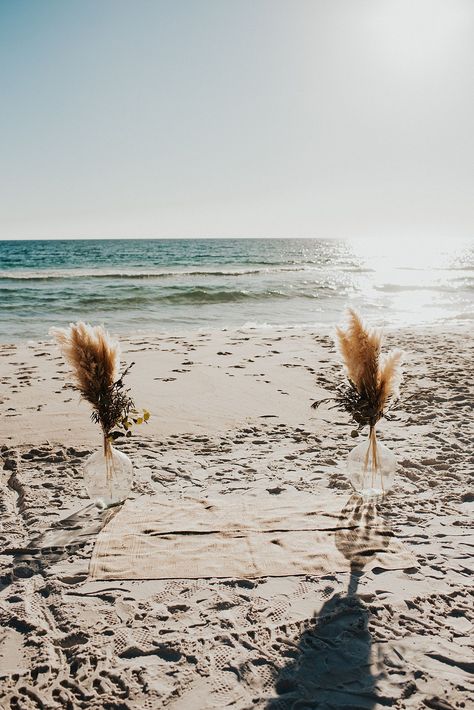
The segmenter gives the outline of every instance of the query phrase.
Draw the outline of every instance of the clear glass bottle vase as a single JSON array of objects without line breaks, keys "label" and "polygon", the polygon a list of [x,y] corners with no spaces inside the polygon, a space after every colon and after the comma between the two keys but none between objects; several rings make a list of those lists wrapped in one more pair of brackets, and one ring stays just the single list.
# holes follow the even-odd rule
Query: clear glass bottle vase
[{"label": "clear glass bottle vase", "polygon": [[127,455],[113,447],[108,437],[104,435],[104,443],[102,448],[90,456],[85,462],[83,472],[85,486],[90,498],[100,507],[105,508],[123,501],[130,495],[133,482],[133,464]]},{"label": "clear glass bottle vase", "polygon": [[347,460],[347,474],[350,482],[355,491],[364,496],[384,495],[393,485],[396,468],[396,459],[392,451],[386,446],[377,440],[375,428],[371,426],[368,439],[355,447],[350,453]]}]

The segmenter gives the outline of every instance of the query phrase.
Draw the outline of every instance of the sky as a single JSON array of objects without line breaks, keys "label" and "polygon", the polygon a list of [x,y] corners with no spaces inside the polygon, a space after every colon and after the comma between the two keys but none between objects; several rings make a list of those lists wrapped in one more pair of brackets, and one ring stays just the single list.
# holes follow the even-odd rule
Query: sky
[{"label": "sky", "polygon": [[474,4],[473,0],[145,0],[0,0],[0,238],[121,237],[297,237],[442,238],[473,236],[474,219]]}]

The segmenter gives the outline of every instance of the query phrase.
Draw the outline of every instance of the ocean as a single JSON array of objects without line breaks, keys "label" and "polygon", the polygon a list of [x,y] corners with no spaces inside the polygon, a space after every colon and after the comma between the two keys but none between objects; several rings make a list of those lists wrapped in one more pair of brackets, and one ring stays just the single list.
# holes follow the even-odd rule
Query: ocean
[{"label": "ocean", "polygon": [[472,323],[474,319],[474,242],[436,242],[413,240],[405,243],[294,238],[290,239],[209,239],[151,240],[129,239],[0,241],[0,342],[11,342],[24,339],[45,340],[50,326],[67,324],[78,319],[103,324],[114,333],[164,332],[247,327],[333,325],[340,321],[347,305],[355,306],[372,324],[384,326],[438,325],[445,323]]}]

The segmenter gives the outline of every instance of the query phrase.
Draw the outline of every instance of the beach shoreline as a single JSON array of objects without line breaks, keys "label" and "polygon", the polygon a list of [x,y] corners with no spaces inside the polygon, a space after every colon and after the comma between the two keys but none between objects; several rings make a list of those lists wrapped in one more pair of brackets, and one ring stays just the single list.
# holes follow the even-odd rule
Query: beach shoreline
[{"label": "beach shoreline", "polygon": [[80,241],[75,240],[18,242],[0,241],[0,286],[5,306],[0,313],[0,340],[7,341],[25,337],[45,339],[51,323],[62,327],[75,320],[104,324],[109,330],[128,336],[132,329],[147,336],[162,330],[178,336],[192,329],[227,328],[231,330],[250,324],[329,328],[343,317],[348,302],[373,325],[417,327],[427,322],[450,328],[451,323],[459,321],[467,327],[472,321],[472,278],[474,268],[472,240],[446,241],[435,244],[420,240],[403,249],[398,241],[378,242],[376,250],[365,240],[338,239],[160,240],[139,240],[129,239],[116,242],[104,240]]}]

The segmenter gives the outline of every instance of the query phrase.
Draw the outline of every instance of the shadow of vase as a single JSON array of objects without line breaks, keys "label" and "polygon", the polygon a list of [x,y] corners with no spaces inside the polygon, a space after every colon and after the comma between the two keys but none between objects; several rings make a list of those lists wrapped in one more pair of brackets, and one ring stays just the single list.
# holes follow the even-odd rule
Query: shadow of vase
[{"label": "shadow of vase", "polygon": [[[10,548],[3,551],[6,555],[11,556],[11,568],[0,580],[0,592],[11,584],[22,579],[26,579],[39,574],[46,578],[50,573],[50,569],[57,563],[68,558],[73,554],[77,554],[80,549],[93,542],[100,531],[121,508],[121,504],[105,509],[98,508],[95,504],[91,503],[65,518],[56,522],[49,528],[32,539],[24,548]],[[87,564],[82,573],[69,581],[76,583],[87,578],[88,571]]]},{"label": "shadow of vase", "polygon": [[275,686],[276,696],[267,703],[267,710],[306,710],[318,708],[318,710],[369,710],[377,705],[389,705],[391,701],[377,694],[376,685],[379,676],[372,673],[372,638],[368,627],[369,611],[357,594],[364,568],[379,552],[387,548],[392,534],[383,520],[378,517],[376,501],[353,494],[346,503],[339,517],[338,527],[335,532],[335,543],[337,548],[350,563],[350,574],[346,593],[335,593],[323,606],[299,639],[296,656],[279,671]]}]

